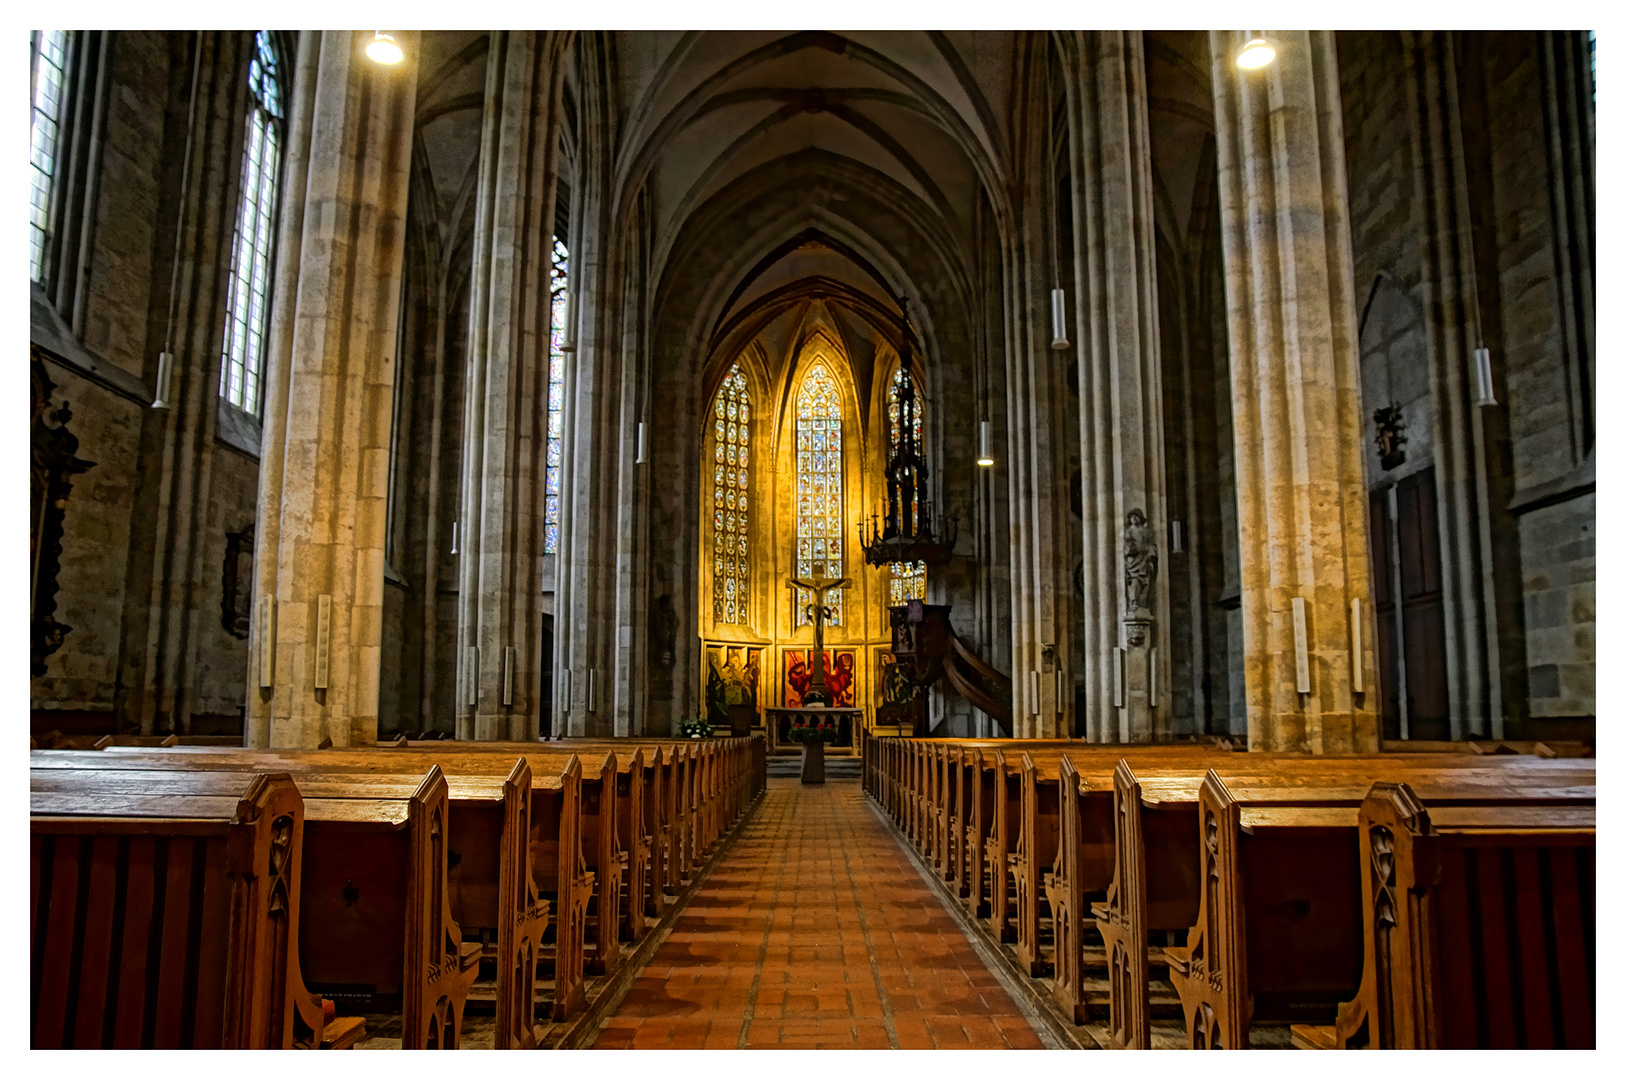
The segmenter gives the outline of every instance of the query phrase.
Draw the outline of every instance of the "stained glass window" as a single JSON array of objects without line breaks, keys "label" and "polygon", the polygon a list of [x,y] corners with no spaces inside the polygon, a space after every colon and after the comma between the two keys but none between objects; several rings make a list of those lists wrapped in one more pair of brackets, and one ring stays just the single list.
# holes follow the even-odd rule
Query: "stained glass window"
[{"label": "stained glass window", "polygon": [[551,322],[545,478],[544,553],[553,554],[558,550],[561,451],[562,441],[563,388],[567,308],[568,251],[561,241],[555,237],[551,273]]},{"label": "stained glass window", "polygon": [[[835,380],[825,361],[816,361],[804,379],[797,401],[796,446],[797,483],[796,550],[797,576],[805,579],[811,576],[842,577],[843,560],[842,465],[842,434],[841,401]],[[825,593],[831,614],[826,623],[841,626],[844,589]],[[806,590],[797,589],[797,625],[812,624],[807,610],[813,598]]]},{"label": "stained glass window", "polygon": [[714,407],[713,554],[713,592],[714,620],[719,623],[738,624],[747,623],[748,601],[748,534],[749,512],[750,397],[744,376],[736,363],[730,370],[716,395]]},{"label": "stained glass window", "polygon": [[55,172],[63,104],[66,95],[65,70],[69,31],[35,31],[32,35],[33,70],[32,79],[30,240],[31,244],[31,280],[42,281],[47,271],[46,256],[55,185]]},{"label": "stained glass window", "polygon": [[272,265],[273,222],[275,217],[283,108],[277,63],[269,32],[259,31],[249,69],[250,104],[223,350],[220,393],[233,405],[255,415],[259,410],[261,370],[268,311]]},{"label": "stained glass window", "polygon": [[[890,604],[894,606],[902,604],[911,599],[925,599],[925,562],[911,562],[891,563]],[[900,398],[905,387],[913,391],[912,380],[905,367],[900,364],[891,382],[888,392],[887,406],[889,447],[895,453],[900,447],[904,433],[906,420]],[[921,403],[918,396],[912,396],[911,414],[907,419],[912,436],[913,444],[917,449],[922,446]],[[914,503],[908,510],[913,520],[918,520],[918,491]]]}]

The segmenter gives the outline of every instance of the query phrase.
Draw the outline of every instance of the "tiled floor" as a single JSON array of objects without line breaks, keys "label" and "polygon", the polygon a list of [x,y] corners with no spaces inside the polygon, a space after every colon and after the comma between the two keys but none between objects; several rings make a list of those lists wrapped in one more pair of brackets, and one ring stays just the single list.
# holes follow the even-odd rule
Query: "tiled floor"
[{"label": "tiled floor", "polygon": [[855,780],[805,787],[795,780],[769,779],[765,800],[602,1029],[594,1048],[1041,1048],[1041,1042],[868,806]]}]

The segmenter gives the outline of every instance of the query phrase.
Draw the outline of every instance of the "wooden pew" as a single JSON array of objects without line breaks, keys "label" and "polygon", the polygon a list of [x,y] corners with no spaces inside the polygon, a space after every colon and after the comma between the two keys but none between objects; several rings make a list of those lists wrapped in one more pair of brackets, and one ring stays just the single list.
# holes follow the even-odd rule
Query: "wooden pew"
[{"label": "wooden pew", "polygon": [[[1197,817],[1200,792],[1206,771],[1200,764],[1169,765],[1162,768],[1143,761],[1132,770],[1126,762],[1114,776],[1114,813],[1118,833],[1113,880],[1106,903],[1095,905],[1096,924],[1118,964],[1112,971],[1112,1044],[1145,1048],[1150,1040],[1148,940],[1151,932],[1188,934],[1199,912],[1202,857]],[[1334,802],[1350,807],[1358,805],[1375,770],[1436,781],[1439,776],[1454,776],[1465,788],[1455,799],[1497,799],[1509,786],[1523,788],[1527,797],[1541,797],[1544,791],[1562,800],[1586,799],[1590,784],[1576,785],[1592,775],[1590,764],[1525,758],[1482,759],[1466,755],[1358,756],[1316,756],[1248,754],[1228,763],[1224,782],[1248,789],[1247,796],[1283,804]]]},{"label": "wooden pew", "polygon": [[[547,803],[534,812],[547,827],[532,837],[533,860],[538,853],[544,861],[532,871],[546,880],[538,885],[555,905],[563,933],[556,935],[559,961],[568,968],[577,958],[576,907],[583,905],[581,953],[587,973],[605,975],[619,963],[620,898],[628,862],[619,845],[615,821],[617,761],[614,751],[583,747],[581,751],[532,743],[474,744],[444,740],[428,748],[297,751],[236,751],[247,756],[280,753],[287,764],[316,762],[323,770],[365,773],[393,772],[443,766],[464,775],[488,774],[503,770],[520,753],[533,770],[533,791],[540,791]],[[568,1012],[585,1003],[585,990],[576,971],[558,972],[555,963],[556,996]],[[538,779],[559,776],[578,757],[579,778],[570,793]],[[572,869],[569,845],[560,831],[567,826],[573,830],[579,865]],[[225,758],[234,752],[199,748],[188,753]],[[560,798],[574,803],[568,810],[558,805]]]},{"label": "wooden pew", "polygon": [[[336,996],[366,986],[368,997],[400,998],[404,1048],[457,1048],[464,1004],[478,972],[479,945],[463,943],[460,929],[451,915],[447,884],[448,786],[439,768],[433,768],[410,790],[400,786],[388,798],[372,788],[338,797],[306,799],[300,930],[303,974],[310,985]],[[50,812],[57,804],[76,805],[91,813],[98,800],[121,806],[143,796],[158,810],[166,801],[198,796],[216,797],[241,785],[242,775],[218,771],[121,772],[103,767],[83,770],[37,769],[31,797],[37,811]],[[111,754],[85,755],[90,762],[109,761]]]},{"label": "wooden pew", "polygon": [[1594,1048],[1596,998],[1595,808],[1591,806],[1530,806],[1428,807],[1407,784],[1377,783],[1360,806],[1358,823],[1363,961],[1358,994],[1340,1006],[1335,1026],[1294,1025],[1293,1042],[1300,1047],[1411,1049],[1462,1048]]},{"label": "wooden pew", "polygon": [[[412,796],[421,781],[407,770],[444,764],[453,770],[448,789],[447,870],[445,887],[459,932],[483,937],[486,947],[470,942],[476,962],[483,956],[496,965],[497,1048],[535,1046],[536,961],[552,962],[555,970],[554,1019],[582,1007],[582,931],[589,885],[580,854],[580,769],[575,762],[533,777],[528,762],[513,755],[482,757],[482,769],[468,770],[447,754],[426,762],[373,751],[273,751],[174,749],[148,752],[117,750],[102,754],[34,754],[36,789],[43,771],[55,769],[70,773],[101,772],[125,785],[161,791],[198,774],[232,773],[270,767],[286,769],[317,796],[314,832],[328,846],[365,842],[320,819],[340,800],[402,799]],[[58,786],[85,785],[83,777],[67,775]],[[341,899],[356,886],[329,884]],[[533,851],[543,851],[548,865],[532,864]],[[343,851],[339,852],[333,874],[342,873]],[[129,779],[137,770],[154,775]],[[451,1042],[460,1043],[460,1025]],[[455,1012],[460,1024],[463,1004]]]},{"label": "wooden pew", "polygon": [[[1367,789],[1370,765],[1319,777],[1296,761],[1292,777],[1232,775],[1227,779],[1210,770],[1199,788],[1197,811],[1199,905],[1185,945],[1166,949],[1172,981],[1185,1009],[1189,1045],[1195,1048],[1248,1047],[1253,1021],[1309,1021],[1328,1016],[1357,990],[1361,967],[1357,809]],[[1419,770],[1408,781],[1446,808],[1494,803],[1588,808],[1596,799],[1592,772],[1529,772],[1520,768]]]},{"label": "wooden pew", "polygon": [[308,992],[301,973],[299,929],[305,802],[286,775],[257,775],[234,784],[236,795],[164,798],[76,796],[35,799],[31,819],[31,1046],[38,1048],[204,1048],[243,1049],[348,1048],[366,1034],[360,1017],[335,1018],[332,1004]]}]

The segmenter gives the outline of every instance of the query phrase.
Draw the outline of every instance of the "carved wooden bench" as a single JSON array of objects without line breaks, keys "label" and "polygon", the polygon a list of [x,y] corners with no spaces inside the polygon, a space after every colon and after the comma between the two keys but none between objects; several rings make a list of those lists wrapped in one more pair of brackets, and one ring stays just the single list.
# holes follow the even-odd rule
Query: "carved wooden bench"
[{"label": "carved wooden bench", "polygon": [[[1113,968],[1110,1028],[1114,1044],[1141,1047],[1150,1045],[1148,943],[1151,932],[1188,933],[1197,922],[1201,859],[1197,813],[1204,772],[1199,763],[1185,766],[1120,768],[1115,776],[1114,811],[1119,840],[1115,848],[1114,879],[1105,904],[1096,905],[1096,925],[1123,969]],[[1465,788],[1459,798],[1498,799],[1509,785],[1526,787],[1532,799],[1555,787],[1561,800],[1586,796],[1573,788],[1577,779],[1586,777],[1589,764],[1525,758],[1486,759],[1460,755],[1373,756],[1369,757],[1247,754],[1227,763],[1225,783],[1249,788],[1248,797],[1282,804],[1338,802],[1347,807],[1357,806],[1376,771],[1423,777],[1454,776]]]},{"label": "carved wooden bench", "polygon": [[360,1017],[335,1018],[333,1005],[307,990],[300,968],[300,905],[305,805],[297,789],[286,775],[240,777],[231,794],[164,798],[55,793],[31,798],[31,1045],[36,1048],[348,1048],[366,1034]]},{"label": "carved wooden bench", "polygon": [[1596,975],[1595,806],[1427,806],[1407,784],[1378,783],[1360,806],[1358,822],[1363,949],[1360,985],[1356,997],[1340,1006],[1334,1026],[1295,1025],[1293,1043],[1304,1048],[1594,1048]]},{"label": "carved wooden bench", "polygon": [[[1370,766],[1358,766],[1345,774],[1317,776],[1314,769],[1296,769],[1291,777],[1206,774],[1198,793],[1198,912],[1184,946],[1167,948],[1171,978],[1185,1011],[1189,1044],[1194,1048],[1248,1047],[1252,1022],[1315,1022],[1318,1016],[1332,1017],[1338,1003],[1353,996],[1362,973],[1357,808],[1369,787]],[[1506,768],[1479,770],[1418,768],[1407,781],[1442,805],[1440,810],[1484,804],[1587,807],[1596,800],[1592,774]]]},{"label": "carved wooden bench", "polygon": [[418,783],[415,769],[450,768],[448,858],[447,889],[460,932],[484,938],[485,947],[472,943],[478,954],[496,964],[497,1047],[535,1045],[534,1010],[522,1004],[535,1001],[536,963],[553,967],[552,1015],[558,1020],[584,1005],[582,986],[582,930],[592,879],[580,854],[580,764],[556,759],[530,774],[532,763],[514,755],[407,754],[369,750],[265,751],[178,748],[151,752],[116,750],[97,755],[35,755],[36,766],[104,770],[138,769],[183,774],[277,767],[290,771],[307,790],[321,794],[320,807],[334,800],[409,796]]}]

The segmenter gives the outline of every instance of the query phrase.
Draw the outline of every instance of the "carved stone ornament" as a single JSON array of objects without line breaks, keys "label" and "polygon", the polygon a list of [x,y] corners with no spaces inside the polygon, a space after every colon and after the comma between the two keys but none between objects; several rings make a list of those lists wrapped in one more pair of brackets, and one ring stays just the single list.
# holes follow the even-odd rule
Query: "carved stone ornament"
[{"label": "carved stone ornament", "polygon": [[1373,418],[1376,428],[1375,440],[1381,466],[1385,471],[1395,469],[1407,460],[1404,448],[1406,442],[1404,417],[1399,403],[1374,411]]},{"label": "carved stone ornament", "polygon": [[50,398],[55,389],[36,350],[31,359],[32,418],[30,431],[31,451],[31,609],[30,628],[31,650],[31,678],[45,674],[45,659],[60,648],[65,636],[72,628],[55,620],[65,509],[72,487],[71,478],[94,467],[95,463],[76,457],[79,441],[66,427],[73,415],[67,401],[53,411]]},{"label": "carved stone ornament", "polygon": [[246,640],[249,636],[252,612],[254,527],[252,523],[240,532],[228,533],[223,569],[222,626],[236,638]]}]

